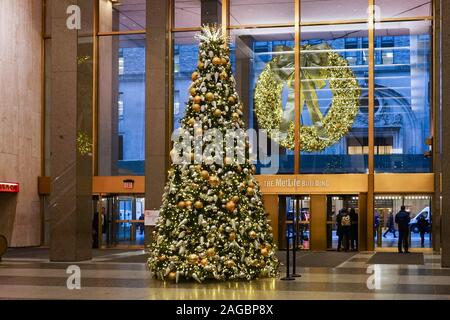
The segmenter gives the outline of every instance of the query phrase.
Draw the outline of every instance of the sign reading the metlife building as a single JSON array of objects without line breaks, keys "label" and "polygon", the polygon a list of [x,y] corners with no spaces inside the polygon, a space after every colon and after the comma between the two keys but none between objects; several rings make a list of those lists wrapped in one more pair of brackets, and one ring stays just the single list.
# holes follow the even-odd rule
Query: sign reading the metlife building
[{"label": "sign reading the metlife building", "polygon": [[331,183],[327,180],[322,180],[316,179],[310,180],[306,179],[286,178],[285,179],[281,178],[276,178],[278,179],[268,180],[264,181],[265,188],[266,187],[275,187],[279,188],[294,187],[329,187]]},{"label": "sign reading the metlife building", "polygon": [[0,182],[0,193],[18,193],[19,191],[19,184],[17,183],[10,183]]},{"label": "sign reading the metlife building", "polygon": [[359,174],[339,175],[329,175],[325,174],[323,175],[257,175],[255,177],[259,183],[260,189],[263,193],[270,194],[279,194],[312,193],[339,193],[346,192],[357,193],[367,191],[367,176]]}]

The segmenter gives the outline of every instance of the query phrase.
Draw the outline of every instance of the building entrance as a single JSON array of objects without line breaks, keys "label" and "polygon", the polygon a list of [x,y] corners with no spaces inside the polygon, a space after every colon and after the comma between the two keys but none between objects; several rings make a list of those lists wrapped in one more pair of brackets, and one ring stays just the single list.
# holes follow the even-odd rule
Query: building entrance
[{"label": "building entrance", "polygon": [[291,248],[295,247],[300,250],[310,250],[310,238],[311,240],[310,223],[311,219],[310,212],[310,200],[309,196],[301,195],[294,195],[290,196],[279,196],[279,240],[279,248],[285,250],[288,243]]},{"label": "building entrance", "polygon": [[406,211],[410,213],[409,234],[408,236],[410,248],[432,248],[432,214],[431,210],[432,206],[432,200],[431,196],[425,195],[376,195],[375,200],[374,227],[374,240],[376,248],[390,248],[397,249],[399,232],[398,231],[398,226],[395,222],[395,216],[400,211],[402,206],[405,206]]},{"label": "building entrance", "polygon": [[[96,233],[95,230],[98,229],[98,247],[133,246],[143,246],[145,237],[144,216],[145,200],[144,195],[110,195],[102,197],[94,197],[94,206],[95,210],[93,222],[94,238]],[[99,222],[97,226],[95,222],[97,218]]]},{"label": "building entrance", "polygon": [[[354,195],[327,195],[327,219],[326,223],[327,233],[327,250],[358,250],[359,224],[359,209],[358,205],[359,197]],[[342,221],[339,215],[349,214],[350,222],[350,226],[346,229],[346,227],[342,225]]]}]

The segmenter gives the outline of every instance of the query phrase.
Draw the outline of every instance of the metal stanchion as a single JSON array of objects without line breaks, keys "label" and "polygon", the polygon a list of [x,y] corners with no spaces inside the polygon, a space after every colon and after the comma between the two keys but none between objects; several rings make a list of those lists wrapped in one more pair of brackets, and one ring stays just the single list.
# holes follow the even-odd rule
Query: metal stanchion
[{"label": "metal stanchion", "polygon": [[299,213],[298,215],[299,208],[297,204],[297,209],[294,218],[294,232],[293,251],[293,272],[292,277],[301,277],[301,275],[296,273],[296,252],[298,248],[298,242],[297,244],[298,236],[298,229]]},{"label": "metal stanchion", "polygon": [[281,279],[281,280],[286,281],[295,280],[295,278],[290,275],[290,268],[289,270],[290,264],[290,258],[289,260],[290,253],[289,246],[290,248],[289,241],[289,236],[287,232],[286,238],[287,242],[286,257],[286,276],[282,278]]}]

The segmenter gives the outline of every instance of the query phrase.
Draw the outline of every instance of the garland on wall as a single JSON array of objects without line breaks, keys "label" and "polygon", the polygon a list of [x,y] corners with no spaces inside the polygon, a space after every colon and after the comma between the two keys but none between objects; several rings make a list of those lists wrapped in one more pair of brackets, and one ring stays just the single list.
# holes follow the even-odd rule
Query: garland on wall
[{"label": "garland on wall", "polygon": [[[325,44],[301,46],[301,83],[300,102],[301,112],[306,105],[312,126],[302,125],[300,129],[300,147],[302,151],[311,152],[321,151],[336,143],[346,135],[352,127],[354,121],[359,110],[360,90],[357,80],[346,59]],[[259,127],[266,130],[269,136],[282,146],[288,149],[294,149],[295,144],[294,137],[294,116],[295,112],[294,93],[294,61],[292,54],[282,53],[273,58],[266,66],[260,75],[256,86],[254,99],[255,103],[255,111]],[[331,106],[324,117],[318,103],[317,91],[326,87],[327,81],[333,96]],[[285,109],[283,111],[283,92],[286,85],[291,89]],[[292,48],[283,48],[283,52],[292,51]]]}]

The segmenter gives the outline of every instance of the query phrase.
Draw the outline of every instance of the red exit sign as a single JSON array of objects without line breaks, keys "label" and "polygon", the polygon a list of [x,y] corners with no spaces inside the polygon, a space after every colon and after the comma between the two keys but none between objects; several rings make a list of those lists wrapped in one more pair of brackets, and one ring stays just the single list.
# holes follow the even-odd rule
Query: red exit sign
[{"label": "red exit sign", "polygon": [[133,189],[134,187],[134,180],[124,180],[123,183],[123,188],[126,189]]},{"label": "red exit sign", "polygon": [[0,182],[0,193],[18,193],[19,191],[19,184],[17,183],[8,183]]}]

